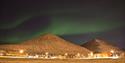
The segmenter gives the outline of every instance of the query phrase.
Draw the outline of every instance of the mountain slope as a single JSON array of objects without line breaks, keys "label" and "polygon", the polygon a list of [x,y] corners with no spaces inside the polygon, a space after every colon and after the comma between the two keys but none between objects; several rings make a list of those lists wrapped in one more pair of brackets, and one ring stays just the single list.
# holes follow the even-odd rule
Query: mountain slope
[{"label": "mountain slope", "polygon": [[94,39],[82,45],[84,47],[92,51],[97,52],[110,52],[112,50],[119,52],[123,52],[122,51],[121,49],[117,47],[112,44],[108,43],[109,42],[101,38],[97,38],[95,39]]},{"label": "mountain slope", "polygon": [[32,52],[40,53],[43,52],[48,52],[58,54],[70,53],[71,54],[81,53],[87,55],[90,51],[87,49],[78,45],[74,44],[59,37],[55,35],[51,34],[46,34],[32,39],[30,40],[24,41],[23,43],[14,45],[2,45],[1,44],[0,49],[8,49],[17,50],[22,49]]}]

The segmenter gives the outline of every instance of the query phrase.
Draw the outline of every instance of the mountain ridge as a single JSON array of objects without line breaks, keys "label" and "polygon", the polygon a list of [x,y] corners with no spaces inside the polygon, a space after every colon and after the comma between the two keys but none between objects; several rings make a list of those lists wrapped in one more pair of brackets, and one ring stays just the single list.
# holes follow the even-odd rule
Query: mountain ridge
[{"label": "mountain ridge", "polygon": [[111,43],[110,43],[106,40],[102,38],[96,38],[94,39],[93,39],[81,45],[82,46],[92,51],[97,52],[110,52],[112,50],[119,52],[120,52],[124,51],[122,50],[115,45]]},{"label": "mountain ridge", "polygon": [[74,44],[59,37],[53,34],[45,34],[37,37],[35,37],[30,40],[25,41],[20,44],[10,45],[4,45],[0,46],[0,49],[12,49],[17,50],[21,49],[28,50],[33,52],[37,52],[35,53],[39,52],[41,53],[42,52],[48,52],[58,54],[70,53],[71,54],[81,53],[87,55],[90,51],[87,49],[78,45]]}]

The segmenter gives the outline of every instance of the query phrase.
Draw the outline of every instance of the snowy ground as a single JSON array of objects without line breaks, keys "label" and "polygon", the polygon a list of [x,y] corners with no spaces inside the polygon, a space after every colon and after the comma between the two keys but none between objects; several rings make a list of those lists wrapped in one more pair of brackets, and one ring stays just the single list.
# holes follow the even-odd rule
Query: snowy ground
[{"label": "snowy ground", "polygon": [[125,63],[125,58],[117,59],[15,59],[17,58],[13,59],[12,58],[10,59],[4,59],[6,58],[2,59],[1,57],[0,62],[1,63]]}]

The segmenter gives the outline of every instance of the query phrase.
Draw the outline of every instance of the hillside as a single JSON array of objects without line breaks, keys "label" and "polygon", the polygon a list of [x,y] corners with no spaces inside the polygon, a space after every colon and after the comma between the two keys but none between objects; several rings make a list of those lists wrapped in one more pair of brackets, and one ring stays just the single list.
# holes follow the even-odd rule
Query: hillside
[{"label": "hillside", "polygon": [[122,50],[116,46],[110,43],[106,40],[101,38],[97,38],[92,40],[91,40],[88,42],[87,42],[84,44],[82,46],[92,51],[97,52],[108,52],[112,50],[119,52],[122,52]]},{"label": "hillside", "polygon": [[23,49],[29,52],[33,52],[31,53],[36,52],[34,53],[48,52],[58,54],[70,53],[71,54],[81,53],[87,55],[90,51],[85,48],[78,45],[74,44],[59,37],[55,35],[51,34],[44,34],[46,35],[42,35],[38,37],[36,37],[30,40],[25,41],[20,44],[18,44],[12,45],[14,44],[8,45],[1,45],[0,48],[1,49],[16,50]]}]

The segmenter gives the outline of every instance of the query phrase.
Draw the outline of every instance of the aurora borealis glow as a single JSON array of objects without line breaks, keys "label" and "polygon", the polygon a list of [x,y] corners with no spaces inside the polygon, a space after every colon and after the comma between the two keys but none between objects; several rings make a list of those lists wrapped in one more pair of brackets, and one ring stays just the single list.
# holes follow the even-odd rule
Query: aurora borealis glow
[{"label": "aurora borealis glow", "polygon": [[[29,39],[35,36],[39,36],[41,34],[47,33],[51,33],[56,34],[62,36],[67,39],[69,39],[68,38],[72,41],[76,41],[78,43],[82,43],[78,41],[83,38],[84,40],[82,41],[85,41],[94,37],[100,36],[104,37],[108,37],[112,42],[113,38],[117,39],[114,37],[113,36],[116,36],[115,33],[112,37],[110,37],[111,35],[107,33],[111,33],[112,31],[116,31],[120,33],[118,36],[119,36],[122,37],[118,39],[117,42],[119,39],[123,42],[120,42],[120,44],[123,43],[124,39],[121,35],[125,35],[124,34],[123,30],[125,26],[124,23],[125,19],[124,9],[125,11],[124,4],[122,1],[111,1],[113,0],[103,1],[75,1],[71,0],[67,1],[63,0],[64,1],[55,1],[45,0],[47,1],[41,0],[23,0],[19,1],[15,0],[9,1],[11,0],[3,0],[2,2],[3,4],[1,5],[3,5],[1,13],[2,15],[0,23],[0,39],[1,43],[14,43],[21,42],[21,41]],[[77,39],[71,38],[70,38],[73,34],[73,37],[77,37]],[[123,29],[119,31],[118,30],[119,28]],[[84,36],[80,37],[79,36],[80,34]],[[92,36],[90,37],[87,36]]]}]

